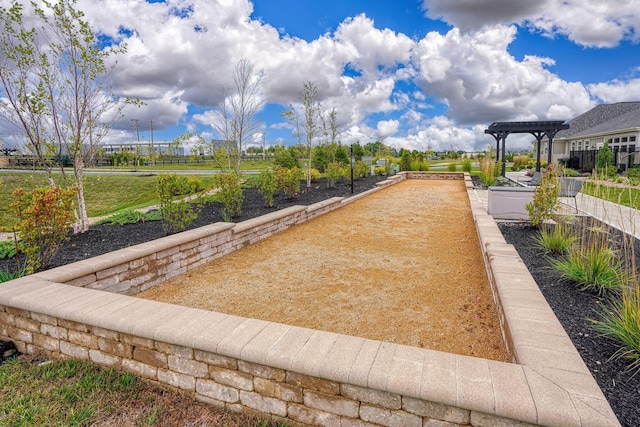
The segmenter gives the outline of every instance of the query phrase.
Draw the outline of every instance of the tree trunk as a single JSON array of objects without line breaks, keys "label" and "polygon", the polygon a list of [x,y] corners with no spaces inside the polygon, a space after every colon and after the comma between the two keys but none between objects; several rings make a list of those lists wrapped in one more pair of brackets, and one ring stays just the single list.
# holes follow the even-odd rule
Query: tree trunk
[{"label": "tree trunk", "polygon": [[78,156],[74,160],[74,171],[77,190],[78,211],[79,217],[74,228],[74,233],[82,233],[89,230],[89,220],[87,215],[84,191],[83,175],[84,167],[84,160]]}]

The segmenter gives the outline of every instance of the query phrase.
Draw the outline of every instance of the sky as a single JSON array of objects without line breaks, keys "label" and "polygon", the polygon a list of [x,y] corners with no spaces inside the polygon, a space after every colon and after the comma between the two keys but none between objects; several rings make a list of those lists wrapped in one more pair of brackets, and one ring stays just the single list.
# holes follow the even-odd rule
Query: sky
[{"label": "sky", "polygon": [[[262,91],[264,106],[255,118],[262,123],[262,130],[251,137],[256,145],[297,144],[292,126],[280,116],[290,103],[298,104],[305,80],[315,83],[323,110],[337,109],[339,140],[344,144],[382,140],[387,146],[421,150],[484,150],[495,141],[483,131],[494,121],[569,120],[600,104],[640,100],[640,0],[251,0],[77,0],[77,4],[96,33],[113,43],[127,43],[127,52],[119,56],[109,80],[115,94],[144,101],[142,108],[126,107],[122,120],[113,124],[109,142],[129,142],[135,138],[160,140],[170,140],[191,130],[208,139],[218,139],[210,120],[220,101],[220,88],[231,83],[234,68],[239,61],[247,58],[264,77]],[[509,150],[531,148],[531,138],[525,134],[509,137]]]}]

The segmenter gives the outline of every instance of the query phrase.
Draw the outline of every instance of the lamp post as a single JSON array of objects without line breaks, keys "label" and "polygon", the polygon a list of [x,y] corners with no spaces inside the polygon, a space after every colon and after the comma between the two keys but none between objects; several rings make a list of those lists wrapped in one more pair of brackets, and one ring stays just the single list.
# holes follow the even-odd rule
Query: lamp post
[{"label": "lamp post", "polygon": [[351,175],[351,192],[353,195],[354,191],[354,159],[353,144],[351,144],[350,147],[350,157],[351,171],[350,169]]}]

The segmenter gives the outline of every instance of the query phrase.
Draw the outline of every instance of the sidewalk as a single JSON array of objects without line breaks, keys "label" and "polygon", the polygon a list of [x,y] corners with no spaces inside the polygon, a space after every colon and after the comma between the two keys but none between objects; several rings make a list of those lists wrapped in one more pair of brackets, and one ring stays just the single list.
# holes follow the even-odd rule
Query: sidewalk
[{"label": "sidewalk", "polygon": [[637,238],[640,239],[640,211],[631,208],[583,194],[579,193],[576,198],[579,210],[613,227]]},{"label": "sidewalk", "polygon": [[[591,216],[613,227],[637,238],[640,239],[640,211],[624,206],[580,193],[576,197],[579,214]],[[560,198],[561,203],[575,212],[572,198]],[[517,177],[523,175],[523,172],[506,172],[507,177],[517,182]]]}]

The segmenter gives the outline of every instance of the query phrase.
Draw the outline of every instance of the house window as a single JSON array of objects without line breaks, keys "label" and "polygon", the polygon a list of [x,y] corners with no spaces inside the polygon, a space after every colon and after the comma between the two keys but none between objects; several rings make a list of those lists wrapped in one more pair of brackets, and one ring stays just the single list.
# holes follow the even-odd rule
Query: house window
[{"label": "house window", "polygon": [[571,151],[575,151],[576,147],[576,143],[577,142],[573,141],[571,143]]},{"label": "house window", "polygon": [[625,143],[628,142],[628,138],[626,137],[622,137],[621,140],[621,142]]},{"label": "house window", "polygon": [[616,138],[614,139],[613,140],[614,145],[615,143],[619,143],[620,142],[620,138]]},{"label": "house window", "polygon": [[584,149],[587,150],[588,150],[590,146],[590,142],[589,141],[585,141],[584,144]]},{"label": "house window", "polygon": [[630,138],[629,136],[629,142],[634,142],[636,141],[636,137],[635,136],[631,136]]}]

